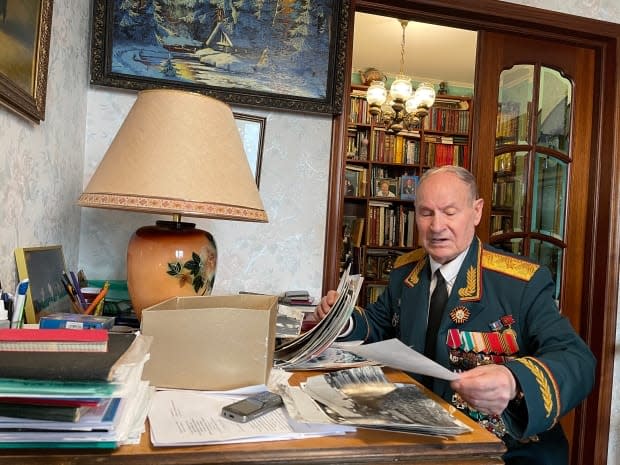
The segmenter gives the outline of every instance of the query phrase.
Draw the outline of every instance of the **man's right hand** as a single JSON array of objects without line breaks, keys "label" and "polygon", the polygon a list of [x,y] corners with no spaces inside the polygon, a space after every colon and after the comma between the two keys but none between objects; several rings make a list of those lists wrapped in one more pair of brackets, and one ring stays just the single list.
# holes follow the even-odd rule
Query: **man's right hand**
[{"label": "man's right hand", "polygon": [[334,290],[330,290],[321,300],[319,304],[316,307],[314,313],[315,320],[318,321],[322,320],[330,311],[332,307],[336,301],[338,297],[338,293]]}]

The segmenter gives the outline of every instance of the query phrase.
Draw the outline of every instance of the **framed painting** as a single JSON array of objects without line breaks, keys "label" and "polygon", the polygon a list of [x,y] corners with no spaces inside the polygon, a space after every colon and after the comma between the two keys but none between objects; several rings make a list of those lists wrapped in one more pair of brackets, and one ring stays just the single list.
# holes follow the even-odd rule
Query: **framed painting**
[{"label": "framed painting", "polygon": [[64,257],[61,245],[53,245],[49,246],[20,248],[15,250],[15,255],[19,279],[29,279],[25,308],[25,323],[38,323],[41,316],[61,312],[71,312],[71,302],[62,282],[62,274],[66,271]]},{"label": "framed painting", "polygon": [[231,104],[305,112],[336,114],[342,111],[348,13],[350,0],[300,0],[253,2],[227,2],[168,0],[127,1],[123,0],[94,0],[91,58],[91,84],[138,90],[153,88],[174,88],[204,93]]},{"label": "framed painting", "polygon": [[266,118],[262,117],[234,112],[235,121],[239,130],[244,149],[251,169],[256,181],[257,187],[260,187],[260,176],[264,138],[265,124]]},{"label": "framed painting", "polygon": [[0,103],[21,115],[37,123],[45,118],[45,108],[53,0],[35,0],[31,1],[11,0],[0,0],[0,40],[3,44],[0,48]]}]

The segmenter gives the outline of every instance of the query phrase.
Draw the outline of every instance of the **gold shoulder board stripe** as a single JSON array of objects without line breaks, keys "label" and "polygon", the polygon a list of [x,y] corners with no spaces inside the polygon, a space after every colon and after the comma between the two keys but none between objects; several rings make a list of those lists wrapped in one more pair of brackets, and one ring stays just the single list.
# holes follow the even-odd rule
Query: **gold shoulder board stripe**
[{"label": "gold shoulder board stripe", "polygon": [[394,263],[394,268],[398,268],[398,267],[406,265],[413,262],[416,262],[422,259],[426,254],[425,250],[421,247],[402,255],[398,256]]},{"label": "gold shoulder board stripe", "polygon": [[405,279],[404,282],[406,286],[411,287],[415,286],[419,281],[419,275],[421,271],[425,265],[427,261],[426,255],[417,262],[416,266],[413,269]]},{"label": "gold shoulder board stripe", "polygon": [[485,250],[482,251],[482,264],[483,268],[489,269],[506,275],[520,279],[524,281],[529,281],[538,269],[539,265],[517,257],[502,254]]}]

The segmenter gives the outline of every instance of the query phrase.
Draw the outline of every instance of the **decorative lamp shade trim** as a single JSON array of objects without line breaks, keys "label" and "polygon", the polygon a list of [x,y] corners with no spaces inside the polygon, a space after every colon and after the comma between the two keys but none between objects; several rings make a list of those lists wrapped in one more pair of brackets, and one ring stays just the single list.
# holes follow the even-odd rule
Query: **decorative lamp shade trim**
[{"label": "decorative lamp shade trim", "polygon": [[228,205],[221,205],[202,202],[194,202],[175,199],[166,199],[110,194],[94,194],[84,193],[79,198],[78,205],[89,207],[126,210],[140,212],[164,214],[178,214],[185,216],[213,218],[257,222],[268,222],[266,211]]}]

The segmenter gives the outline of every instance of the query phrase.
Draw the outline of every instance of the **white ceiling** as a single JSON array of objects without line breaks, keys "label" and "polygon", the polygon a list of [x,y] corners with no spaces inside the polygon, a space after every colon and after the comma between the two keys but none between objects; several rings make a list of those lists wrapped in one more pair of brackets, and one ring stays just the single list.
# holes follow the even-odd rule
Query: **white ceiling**
[{"label": "white ceiling", "polygon": [[[460,86],[473,87],[474,77],[477,33],[473,31],[410,21],[405,30],[405,58],[404,73],[418,80],[427,80],[434,83],[445,81]],[[369,68],[377,68],[389,77],[398,74],[400,69],[401,53],[402,27],[400,21],[395,18],[356,12],[355,16],[352,67],[353,72],[363,71]]]}]

